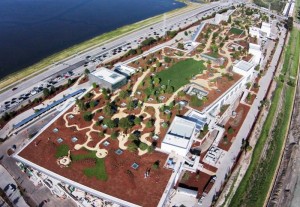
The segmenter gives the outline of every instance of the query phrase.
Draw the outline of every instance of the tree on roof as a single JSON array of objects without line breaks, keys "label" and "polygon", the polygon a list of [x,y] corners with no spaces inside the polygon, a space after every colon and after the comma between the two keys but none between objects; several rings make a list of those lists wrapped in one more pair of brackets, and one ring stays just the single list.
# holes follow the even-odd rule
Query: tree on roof
[{"label": "tree on roof", "polygon": [[131,142],[127,147],[127,150],[131,152],[136,152],[138,149],[138,147],[136,143],[135,142]]},{"label": "tree on roof", "polygon": [[108,103],[104,108],[103,110],[105,114],[105,115],[110,116],[112,116],[115,112],[113,105],[110,103]]},{"label": "tree on roof", "polygon": [[83,116],[83,119],[86,121],[91,121],[93,118],[93,114],[90,112],[85,112]]},{"label": "tree on roof", "polygon": [[122,90],[119,95],[120,98],[123,99],[127,98],[130,94],[129,93],[127,90]]},{"label": "tree on roof", "polygon": [[76,103],[78,107],[81,111],[85,111],[87,109],[85,104],[83,100],[80,99],[76,99]]},{"label": "tree on roof", "polygon": [[111,118],[106,118],[103,120],[103,124],[104,124],[109,128],[115,128],[117,125],[115,121],[110,119]]},{"label": "tree on roof", "polygon": [[136,125],[140,125],[142,120],[141,119],[141,118],[137,116],[136,118],[135,116],[134,123]]},{"label": "tree on roof", "polygon": [[132,127],[133,125],[133,124],[129,119],[128,117],[123,117],[125,118],[121,118],[119,122],[119,127],[120,127],[126,130]]}]

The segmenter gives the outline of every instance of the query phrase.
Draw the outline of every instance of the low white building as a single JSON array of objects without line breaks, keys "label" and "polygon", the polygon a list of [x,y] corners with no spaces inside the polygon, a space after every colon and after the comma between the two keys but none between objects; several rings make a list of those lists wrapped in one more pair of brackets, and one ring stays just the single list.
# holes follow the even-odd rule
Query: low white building
[{"label": "low white building", "polygon": [[262,22],[261,29],[260,29],[262,33],[266,35],[266,37],[270,37],[271,35],[271,24],[264,22]]},{"label": "low white building", "polygon": [[161,144],[161,150],[167,153],[169,153],[173,152],[179,155],[184,156],[187,154],[192,144],[192,141],[196,133],[196,122],[177,116],[176,115],[164,138]]},{"label": "low white building", "polygon": [[250,36],[255,37],[258,39],[260,36],[260,28],[256,27],[251,27],[250,26],[249,31]]},{"label": "low white building", "polygon": [[252,76],[254,71],[255,65],[246,61],[242,60],[238,61],[234,66],[233,64],[233,72],[237,73],[244,76],[245,77],[246,77],[244,81],[245,83],[249,81],[250,80]]},{"label": "low white building", "polygon": [[221,14],[217,13],[215,16],[214,21],[215,24],[221,24],[219,23],[223,21],[227,22],[230,16],[234,11],[235,10],[229,10],[226,12]]},{"label": "low white building", "polygon": [[261,58],[262,60],[262,55],[261,46],[257,44],[249,43],[249,54],[252,54],[253,56],[251,63],[255,64],[256,65],[260,64]]},{"label": "low white building", "polygon": [[220,24],[221,21],[223,21],[227,22],[229,18],[229,16],[225,14],[218,14],[218,12],[215,16],[214,21],[215,24]]},{"label": "low white building", "polygon": [[132,75],[136,73],[136,72],[135,68],[125,65],[120,65],[116,67],[115,70],[117,72],[121,74],[127,76],[125,77],[130,77]]},{"label": "low white building", "polygon": [[263,37],[267,37],[268,39],[271,35],[271,24],[264,22],[262,22],[261,28],[255,27],[251,27],[249,28],[249,32],[250,36],[258,38]]},{"label": "low white building", "polygon": [[92,73],[89,74],[89,81],[92,83],[96,83],[102,88],[111,89],[109,90],[113,91],[119,88],[127,83],[127,80],[125,76],[114,71],[103,67],[99,69],[98,69]]}]

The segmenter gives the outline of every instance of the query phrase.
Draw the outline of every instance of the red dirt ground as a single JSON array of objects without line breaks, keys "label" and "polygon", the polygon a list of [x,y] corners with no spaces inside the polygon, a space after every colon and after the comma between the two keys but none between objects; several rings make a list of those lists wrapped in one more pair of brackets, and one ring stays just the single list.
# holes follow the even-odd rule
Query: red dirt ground
[{"label": "red dirt ground", "polygon": [[[110,145],[105,147],[108,151],[108,155],[105,159],[105,165],[108,176],[108,181],[103,181],[99,180],[94,177],[89,178],[84,175],[83,170],[94,165],[95,161],[92,159],[78,161],[74,161],[70,167],[62,168],[57,165],[55,155],[58,144],[56,140],[59,136],[65,140],[60,144],[67,144],[71,150],[71,154],[85,154],[88,152],[83,149],[77,151],[73,149],[75,145],[84,143],[87,130],[81,131],[77,131],[73,129],[64,127],[64,121],[61,117],[47,129],[22,151],[18,155],[40,166],[65,177],[94,189],[130,202],[143,206],[157,206],[162,194],[171,175],[172,171],[165,169],[161,167],[156,170],[151,170],[149,179],[144,179],[144,173],[149,168],[158,160],[163,164],[167,158],[167,155],[157,152],[151,154],[147,154],[140,156],[125,150],[121,155],[114,154],[118,147],[118,141],[109,139]],[[101,140],[96,132],[91,134],[94,140]],[[139,164],[139,168],[135,170],[130,166],[135,162]],[[77,136],[78,140],[75,144],[70,141],[73,136]],[[89,146],[95,145],[98,141],[92,141]],[[57,127],[59,130],[56,134],[52,130]]]},{"label": "red dirt ground", "polygon": [[[250,109],[250,107],[246,105],[240,103],[236,109],[235,111],[237,112],[236,118],[230,118],[225,125],[225,127],[226,131],[224,135],[227,135],[228,141],[227,145],[222,139],[219,144],[218,147],[226,151],[228,151],[234,138],[235,138],[243,123]],[[235,131],[231,134],[227,133],[227,129],[231,126],[234,130]]]},{"label": "red dirt ground", "polygon": [[[219,92],[216,90],[215,89],[209,90],[206,88],[205,88],[209,93],[206,100],[201,107],[192,107],[195,108],[195,109],[200,111],[202,110],[206,107],[207,107],[212,103],[224,93],[241,78],[241,76],[235,73],[233,73],[233,80],[228,81],[227,77],[222,77],[219,79],[214,83],[210,83],[212,87],[213,86],[217,86],[216,87],[221,90]],[[199,78],[206,79],[208,78],[209,73],[207,72],[199,77]],[[190,103],[191,96],[187,95],[186,95],[182,98],[189,101]]]},{"label": "red dirt ground", "polygon": [[246,103],[252,105],[256,97],[256,94],[251,93],[251,96],[250,101],[249,99],[248,101],[246,97]]},{"label": "red dirt ground", "polygon": [[[193,173],[186,171],[185,173],[189,174],[187,175],[189,176],[183,176],[183,177],[178,184],[177,187],[179,186],[183,186],[189,188],[196,188],[198,189],[198,193],[197,198],[201,197],[202,194],[205,188],[211,179],[211,176],[207,174],[200,171]],[[186,179],[184,179],[184,177],[189,177]]]}]

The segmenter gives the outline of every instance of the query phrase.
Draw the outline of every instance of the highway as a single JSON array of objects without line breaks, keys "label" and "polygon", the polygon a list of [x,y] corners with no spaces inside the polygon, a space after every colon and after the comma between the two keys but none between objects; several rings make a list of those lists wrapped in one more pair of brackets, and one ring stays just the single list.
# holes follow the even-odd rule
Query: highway
[{"label": "highway", "polygon": [[[21,82],[15,86],[16,90],[8,90],[0,94],[0,107],[5,101],[9,101],[12,97],[18,98],[22,94],[30,92],[34,86],[37,86],[46,80],[57,75],[70,70],[76,69],[78,73],[82,73],[85,68],[84,66],[85,60],[87,56],[96,57],[102,56],[100,61],[107,61],[117,57],[127,52],[123,50],[119,53],[113,54],[112,50],[116,48],[122,48],[130,42],[131,48],[138,47],[138,42],[147,37],[155,36],[163,36],[167,30],[176,30],[187,26],[195,22],[205,16],[209,15],[218,10],[224,8],[230,7],[234,3],[243,3],[240,1],[231,1],[229,2],[215,2],[208,4],[196,9],[179,15],[174,17],[168,18],[166,17],[165,21],[160,22],[139,30],[131,33],[120,38],[90,50],[81,54],[77,54],[63,62],[56,63],[50,68],[44,72],[38,73],[33,77],[27,80]],[[101,62],[97,61],[97,62],[89,64],[88,67],[92,67]],[[104,58],[103,55],[107,55]]]}]

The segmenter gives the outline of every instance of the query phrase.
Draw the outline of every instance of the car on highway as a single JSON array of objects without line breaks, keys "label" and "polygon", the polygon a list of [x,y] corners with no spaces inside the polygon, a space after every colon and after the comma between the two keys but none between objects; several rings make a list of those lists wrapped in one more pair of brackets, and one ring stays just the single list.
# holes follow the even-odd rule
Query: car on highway
[{"label": "car on highway", "polygon": [[24,100],[23,99],[21,96],[20,98],[18,98],[16,102],[19,103],[20,103]]},{"label": "car on highway", "polygon": [[31,93],[31,95],[34,95],[38,93],[34,90],[32,90]]},{"label": "car on highway", "polygon": [[18,87],[14,87],[13,89],[12,87],[12,91],[14,91],[18,89]]}]

